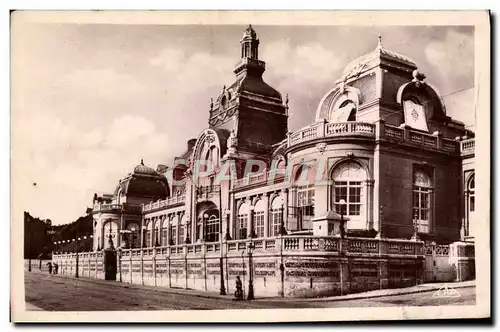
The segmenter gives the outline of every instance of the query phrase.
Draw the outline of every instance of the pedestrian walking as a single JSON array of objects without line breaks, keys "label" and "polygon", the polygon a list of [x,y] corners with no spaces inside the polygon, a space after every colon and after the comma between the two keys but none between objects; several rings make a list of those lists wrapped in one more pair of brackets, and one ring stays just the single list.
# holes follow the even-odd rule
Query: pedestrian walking
[{"label": "pedestrian walking", "polygon": [[53,263],[49,262],[47,264],[49,274],[52,274],[52,264]]},{"label": "pedestrian walking", "polygon": [[58,274],[58,265],[55,261],[53,264],[54,270],[54,274]]}]

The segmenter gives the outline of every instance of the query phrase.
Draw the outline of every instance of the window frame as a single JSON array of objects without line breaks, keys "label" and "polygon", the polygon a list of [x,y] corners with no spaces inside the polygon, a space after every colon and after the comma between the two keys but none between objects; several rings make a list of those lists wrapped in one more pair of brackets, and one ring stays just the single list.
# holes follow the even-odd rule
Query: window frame
[{"label": "window frame", "polygon": [[[416,223],[418,233],[423,233],[427,234],[431,233],[431,228],[433,208],[432,200],[433,186],[433,180],[427,171],[421,169],[417,169],[413,171],[412,190],[412,219],[414,223]],[[417,175],[422,175],[424,179],[423,179]]]}]

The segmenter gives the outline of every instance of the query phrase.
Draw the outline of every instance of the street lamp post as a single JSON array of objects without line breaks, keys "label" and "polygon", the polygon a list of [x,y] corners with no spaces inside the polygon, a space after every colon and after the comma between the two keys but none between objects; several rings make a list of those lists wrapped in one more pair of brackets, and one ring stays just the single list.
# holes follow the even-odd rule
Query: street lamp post
[{"label": "street lamp post", "polygon": [[75,277],[78,278],[79,278],[79,255],[78,257],[79,249],[79,244],[81,239],[82,238],[78,237],[76,243],[76,266]]},{"label": "street lamp post", "polygon": [[343,240],[345,237],[345,233],[344,218],[344,214],[345,212],[343,207],[345,207],[346,202],[344,199],[340,199],[339,201],[340,207],[340,217],[341,215],[340,224],[340,235]]},{"label": "street lamp post", "polygon": [[250,242],[248,245],[249,266],[249,287],[247,299],[250,300],[254,300],[254,296],[253,277],[253,256],[252,258],[253,252],[253,247],[254,249],[253,240],[251,236],[250,238]]},{"label": "street lamp post", "polygon": [[131,230],[130,236],[131,235],[130,248],[135,248],[135,231],[136,231],[135,227],[132,227]]},{"label": "street lamp post", "polygon": [[147,227],[144,224],[142,227],[142,234],[141,249],[146,247],[146,243],[145,239],[146,237],[145,235]]},{"label": "street lamp post", "polygon": [[219,232],[220,252],[220,295],[226,295],[226,292],[224,280],[223,261],[223,249],[222,228],[222,216],[220,212],[219,214]]},{"label": "street lamp post", "polygon": [[414,218],[414,223],[413,221],[414,227],[414,231],[412,239],[416,241],[418,240],[418,211],[415,211]]},{"label": "street lamp post", "polygon": [[231,240],[230,231],[229,222],[230,224],[230,217],[231,211],[228,209],[226,209],[224,215],[225,213],[226,219],[226,232],[225,239],[226,241]]},{"label": "street lamp post", "polygon": [[120,232],[121,234],[125,234],[124,239],[125,237],[125,248],[129,248],[130,246],[130,235],[131,231],[126,229],[125,230],[121,230]]},{"label": "street lamp post", "polygon": [[203,218],[202,228],[202,232],[201,236],[203,240],[203,242],[207,242],[206,229],[207,219],[208,221],[209,215],[206,213],[204,213]]}]

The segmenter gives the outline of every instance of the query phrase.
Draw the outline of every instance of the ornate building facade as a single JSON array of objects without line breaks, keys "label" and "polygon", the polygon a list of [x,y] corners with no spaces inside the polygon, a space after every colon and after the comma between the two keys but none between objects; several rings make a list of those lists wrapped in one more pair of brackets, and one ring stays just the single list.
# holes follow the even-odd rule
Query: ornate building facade
[{"label": "ornate building facade", "polygon": [[141,163],[119,182],[113,194],[93,196],[94,253],[54,256],[61,264],[63,273],[79,270],[81,275],[103,277],[102,250],[115,246],[121,249],[118,267],[120,281],[161,286],[230,291],[236,276],[248,276],[249,298],[259,294],[302,297],[341,294],[372,289],[413,285],[424,280],[463,280],[474,276],[474,252],[473,239],[475,200],[474,134],[466,129],[464,124],[449,117],[439,93],[427,82],[414,61],[406,56],[387,50],[380,39],[374,50],[350,62],[333,86],[318,103],[314,122],[294,132],[288,132],[288,96],[284,97],[264,81],[265,62],[259,59],[259,39],[250,25],[240,41],[241,59],[234,69],[235,81],[226,87],[210,103],[207,128],[196,138],[188,141],[185,152],[169,166],[159,166],[156,170]]},{"label": "ornate building facade", "polygon": [[281,233],[332,235],[340,230],[334,221],[345,216],[347,233],[392,238],[412,238],[416,229],[420,238],[449,243],[470,235],[470,225],[474,218],[474,134],[466,130],[463,124],[446,116],[446,108],[438,92],[425,81],[425,75],[419,72],[416,63],[406,56],[384,49],[381,40],[373,51],[356,59],[347,65],[340,78],[319,103],[314,123],[294,132],[288,132],[288,100],[264,81],[265,62],[258,58],[259,41],[254,30],[249,26],[241,41],[241,59],[235,68],[236,81],[222,88],[221,93],[210,104],[208,126],[197,138],[189,141],[186,152],[166,171],[157,171],[141,163],[119,183],[114,193],[94,200],[95,248],[104,248],[105,234],[112,232],[121,246],[158,246],[224,239],[260,238],[276,236]]}]

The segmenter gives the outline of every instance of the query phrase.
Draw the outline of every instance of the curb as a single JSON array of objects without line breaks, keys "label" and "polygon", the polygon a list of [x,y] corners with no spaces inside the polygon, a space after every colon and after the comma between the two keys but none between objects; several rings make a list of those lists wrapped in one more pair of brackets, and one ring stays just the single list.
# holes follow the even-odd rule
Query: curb
[{"label": "curb", "polygon": [[[408,291],[404,291],[396,293],[383,294],[369,295],[365,295],[355,296],[347,298],[342,298],[338,297],[328,298],[320,299],[322,298],[314,298],[309,300],[305,299],[300,299],[295,302],[338,302],[343,301],[358,300],[374,298],[385,297],[406,295],[411,294],[424,293],[429,292],[436,291],[440,289],[445,286],[440,287],[429,287],[425,289],[419,289]],[[462,288],[473,288],[477,285],[458,285],[451,287],[455,289]],[[363,293],[358,293],[361,294]]]}]

